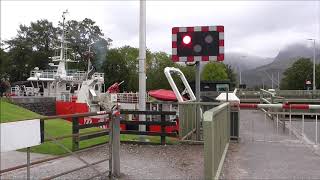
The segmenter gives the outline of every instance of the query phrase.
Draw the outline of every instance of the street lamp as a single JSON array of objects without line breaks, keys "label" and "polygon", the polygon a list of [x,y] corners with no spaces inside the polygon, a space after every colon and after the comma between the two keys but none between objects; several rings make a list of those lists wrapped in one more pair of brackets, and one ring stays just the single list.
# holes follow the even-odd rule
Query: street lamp
[{"label": "street lamp", "polygon": [[[239,71],[239,79],[240,77],[239,88],[242,83],[242,68],[241,70],[239,65],[238,67]],[[241,59],[243,59],[247,57],[248,56],[240,56]]]},{"label": "street lamp", "polygon": [[312,41],[313,41],[313,49],[314,47],[313,54],[313,80],[312,85],[313,83],[313,90],[316,90],[315,73],[315,48],[316,44],[315,43],[315,39],[309,38],[311,39],[306,39]]}]

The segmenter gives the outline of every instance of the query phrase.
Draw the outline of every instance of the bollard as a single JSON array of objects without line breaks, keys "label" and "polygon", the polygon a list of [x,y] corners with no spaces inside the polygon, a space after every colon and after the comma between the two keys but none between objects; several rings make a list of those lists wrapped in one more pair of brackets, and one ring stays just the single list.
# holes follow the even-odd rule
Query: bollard
[{"label": "bollard", "polygon": [[318,115],[316,115],[315,124],[316,129],[315,130],[316,137],[315,138],[315,143],[317,146],[318,142],[318,117],[317,119]]}]

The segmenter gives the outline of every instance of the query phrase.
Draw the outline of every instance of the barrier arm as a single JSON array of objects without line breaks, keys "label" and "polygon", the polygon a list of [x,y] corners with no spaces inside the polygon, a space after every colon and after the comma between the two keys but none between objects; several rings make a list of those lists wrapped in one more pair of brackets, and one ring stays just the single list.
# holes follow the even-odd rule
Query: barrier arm
[{"label": "barrier arm", "polygon": [[[184,75],[181,71],[180,69],[172,67],[166,67],[164,70],[164,72],[169,83],[177,98],[178,102],[196,101],[196,98],[189,84]],[[184,101],[182,95],[179,91],[172,77],[172,74],[175,73],[179,76],[183,83],[186,89],[186,91],[189,95],[190,96],[190,100]]]}]

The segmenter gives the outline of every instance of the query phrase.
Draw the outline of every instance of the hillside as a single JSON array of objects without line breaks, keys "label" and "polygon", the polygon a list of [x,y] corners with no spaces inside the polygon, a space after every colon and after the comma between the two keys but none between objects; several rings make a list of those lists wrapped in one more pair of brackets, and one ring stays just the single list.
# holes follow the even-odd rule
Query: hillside
[{"label": "hillside", "polygon": [[[279,74],[279,78],[281,82],[283,72],[289,67],[298,59],[301,57],[311,58],[312,60],[313,56],[313,49],[312,47],[308,47],[302,44],[293,44],[291,45],[286,47],[281,50],[271,63],[262,66],[249,70],[243,72],[242,74],[242,78],[244,83],[247,84],[247,87],[253,87],[258,85],[262,85],[263,83],[269,87],[271,87],[271,78],[273,73],[274,79],[274,88],[278,87],[276,86],[278,78],[278,72]],[[316,63],[320,63],[320,54],[318,49],[317,51],[316,59]]]},{"label": "hillside", "polygon": [[235,53],[231,52],[226,54],[224,62],[224,63],[230,65],[235,69],[239,69],[243,71],[246,70],[252,69],[271,63],[273,60],[273,58],[265,58],[252,55],[248,54],[240,53]]}]

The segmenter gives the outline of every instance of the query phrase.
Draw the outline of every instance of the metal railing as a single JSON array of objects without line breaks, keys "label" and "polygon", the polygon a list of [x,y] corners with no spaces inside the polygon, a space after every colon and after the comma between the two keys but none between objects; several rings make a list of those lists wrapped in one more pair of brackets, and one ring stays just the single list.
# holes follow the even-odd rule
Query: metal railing
[{"label": "metal railing", "polygon": [[203,125],[204,135],[204,169],[205,179],[218,179],[220,174],[226,153],[228,148],[230,137],[230,115],[229,117],[230,112],[229,103],[224,103],[220,105],[209,110],[204,113]]},{"label": "metal railing", "polygon": [[[310,90],[275,90],[276,95],[278,96],[282,96],[288,98],[320,98],[320,90],[314,90],[316,91]],[[239,90],[237,94],[240,99],[255,98],[259,98],[261,91],[253,91]]]},{"label": "metal railing", "polygon": [[138,103],[139,99],[138,95],[139,97],[139,94],[137,93],[118,93],[116,94],[117,98],[117,102],[124,103]]},{"label": "metal railing", "polygon": [[314,90],[316,91],[310,90],[278,90],[276,91],[277,95],[286,97],[287,98],[320,98],[320,90]]},{"label": "metal railing", "polygon": [[[201,136],[201,125],[202,121],[203,113],[204,112],[210,109],[219,105],[219,103],[209,102],[185,102],[177,104],[179,105],[179,136],[182,142],[188,139],[194,140],[195,139],[203,139]],[[200,105],[200,119],[197,119],[197,108],[198,110]],[[200,137],[201,138],[196,138],[196,137]],[[195,133],[195,137],[193,136]]]},{"label": "metal railing", "polygon": [[[319,144],[318,139],[320,138],[319,129],[320,131],[319,122],[320,114],[318,113],[310,112],[310,110],[304,110],[304,112],[293,112],[292,113],[291,108],[289,112],[284,112],[270,111],[263,109],[261,110],[263,111],[265,118],[264,116],[265,121],[266,121],[268,116],[274,122],[276,129],[277,136],[279,133],[279,129],[282,125],[283,132],[281,133],[285,133],[287,128],[289,137],[293,138],[292,135],[297,138],[301,140],[308,145],[315,145],[316,148]],[[267,141],[274,141],[274,139],[270,140],[270,139]],[[264,137],[264,141],[266,141],[266,137]],[[277,138],[275,135],[275,139]],[[266,122],[265,124],[267,126]]]},{"label": "metal railing", "polygon": [[[37,77],[39,74],[39,78],[54,78],[57,72],[57,70],[35,70],[30,72],[30,77]],[[72,80],[81,81],[85,79],[87,75],[87,72],[85,71],[79,71],[73,69],[67,70],[67,76],[69,76],[73,78],[68,80]],[[104,73],[97,73],[97,72],[93,74],[94,79],[95,78],[104,78]]]},{"label": "metal railing", "polygon": [[[68,156],[72,156],[76,158],[85,164],[85,165],[77,168],[46,177],[43,179],[53,179],[88,167],[93,169],[97,174],[93,177],[105,177],[104,175],[108,172],[111,179],[113,176],[118,177],[120,176],[120,156],[119,152],[120,148],[120,117],[112,115],[111,116],[112,112],[100,111],[98,112],[94,112],[73,114],[53,116],[39,117],[34,119],[40,119],[41,143],[46,142],[52,142],[66,151],[67,151],[67,154],[51,158],[45,159],[40,160],[32,162],[30,160],[30,147],[27,148],[27,163],[25,164],[0,170],[0,176],[5,173],[19,169],[23,168],[27,168],[27,179],[30,179],[30,169],[32,165],[38,164],[54,160],[60,158]],[[109,130],[108,128],[110,138],[109,145],[109,157],[101,160],[97,162],[90,163],[85,160],[79,156],[78,152],[86,151],[86,149],[74,152],[58,141],[68,138],[73,137],[71,138],[77,137],[84,134],[74,133],[70,135],[63,136],[57,137],[51,137],[48,133],[44,131],[45,121],[56,119],[71,118],[75,118],[95,116],[97,115],[107,115],[112,118],[109,123]],[[94,165],[104,162],[105,161],[109,161],[109,170],[101,172],[94,167]],[[28,118],[23,120],[29,120]]]}]

